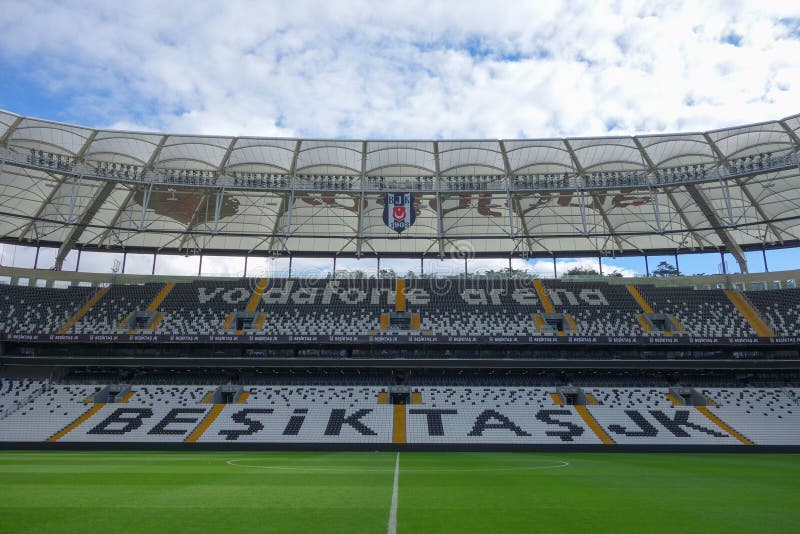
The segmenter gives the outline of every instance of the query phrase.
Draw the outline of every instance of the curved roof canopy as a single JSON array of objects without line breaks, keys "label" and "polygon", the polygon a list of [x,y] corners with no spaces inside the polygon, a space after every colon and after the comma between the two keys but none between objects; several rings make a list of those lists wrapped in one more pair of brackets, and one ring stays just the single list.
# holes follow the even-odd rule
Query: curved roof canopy
[{"label": "curved roof canopy", "polygon": [[[762,123],[705,132],[614,137],[504,140],[342,140],[196,136],[102,130],[41,120],[0,111],[0,240],[7,243],[58,245],[57,266],[72,248],[182,253],[275,255],[420,257],[475,256],[566,256],[621,254],[658,254],[699,250],[727,250],[742,259],[742,250],[800,244],[800,115]],[[413,193],[416,222],[400,235],[383,223],[384,197],[387,192]]]}]

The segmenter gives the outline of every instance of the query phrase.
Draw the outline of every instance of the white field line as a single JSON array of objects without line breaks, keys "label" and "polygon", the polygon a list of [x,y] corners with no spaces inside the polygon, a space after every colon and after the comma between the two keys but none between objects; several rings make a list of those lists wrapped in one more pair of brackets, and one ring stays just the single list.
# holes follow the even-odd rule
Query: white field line
[{"label": "white field line", "polygon": [[[241,459],[228,459],[226,464],[236,467],[254,468],[258,469],[282,471],[308,473],[391,473],[393,469],[381,469],[350,467],[318,466],[255,465],[240,463]],[[512,471],[544,470],[564,468],[570,465],[566,460],[554,460],[558,463],[547,465],[484,468],[418,469],[406,469],[407,473],[486,473]]]},{"label": "white field line", "polygon": [[399,451],[396,458],[396,463],[394,473],[394,477],[392,497],[388,526],[388,534],[396,534],[397,526],[397,513],[398,499],[399,477]]}]

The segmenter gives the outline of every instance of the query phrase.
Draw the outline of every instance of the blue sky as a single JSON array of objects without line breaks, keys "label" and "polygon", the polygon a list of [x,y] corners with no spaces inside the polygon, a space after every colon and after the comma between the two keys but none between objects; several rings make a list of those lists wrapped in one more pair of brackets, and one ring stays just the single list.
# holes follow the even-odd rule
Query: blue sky
[{"label": "blue sky", "polygon": [[[91,126],[205,134],[363,138],[503,138],[600,135],[704,130],[784,117],[800,112],[800,1],[580,2],[376,2],[341,0],[334,2],[131,2],[30,0],[26,2],[3,2],[0,17],[0,108],[18,113]],[[705,256],[688,256],[680,262],[685,272],[717,272],[720,261]],[[770,252],[770,269],[800,266],[797,251]],[[603,264],[644,272],[642,259],[609,259]],[[754,268],[762,262],[759,252],[748,260]]]}]

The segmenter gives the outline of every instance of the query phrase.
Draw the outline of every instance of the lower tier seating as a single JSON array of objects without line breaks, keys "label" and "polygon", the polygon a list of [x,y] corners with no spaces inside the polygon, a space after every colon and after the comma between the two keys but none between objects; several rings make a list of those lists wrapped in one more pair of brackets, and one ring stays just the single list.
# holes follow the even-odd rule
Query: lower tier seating
[{"label": "lower tier seating", "polygon": [[102,404],[93,401],[102,397],[103,386],[0,380],[0,407],[19,401],[19,391],[35,391],[17,409],[0,417],[0,442],[127,442],[160,443],[171,442],[228,443],[239,442],[292,444],[297,443],[521,444],[728,445],[800,445],[800,388],[695,388],[696,396],[704,406],[682,406],[666,387],[582,387],[588,403],[582,406],[565,405],[555,386],[498,387],[464,386],[412,386],[411,404],[392,406],[385,386],[325,386],[319,385],[243,386],[234,397],[234,404],[213,404],[216,386],[133,385],[121,402]]}]

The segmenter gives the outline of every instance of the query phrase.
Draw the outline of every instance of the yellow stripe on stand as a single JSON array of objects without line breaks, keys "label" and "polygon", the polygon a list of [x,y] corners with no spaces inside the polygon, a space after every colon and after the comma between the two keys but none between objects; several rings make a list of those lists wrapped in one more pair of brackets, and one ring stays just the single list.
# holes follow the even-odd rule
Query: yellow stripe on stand
[{"label": "yellow stripe on stand", "polygon": [[253,329],[257,331],[262,330],[262,328],[266,318],[266,314],[259,314],[257,317],[253,327]]},{"label": "yellow stripe on stand", "polygon": [[753,445],[752,441],[748,439],[731,427],[714,414],[709,411],[707,407],[703,406],[695,406],[696,410],[704,415],[711,421],[720,428],[745,445]]},{"label": "yellow stripe on stand", "polygon": [[378,404],[388,404],[389,396],[388,397],[388,392],[384,391],[382,391],[378,393]]},{"label": "yellow stripe on stand", "polygon": [[419,331],[420,329],[421,322],[420,315],[418,314],[412,314],[411,319],[411,330],[414,331]]},{"label": "yellow stripe on stand", "polygon": [[588,401],[588,405],[592,405],[592,406],[596,405],[600,405],[599,401],[596,398],[592,393],[585,393],[585,395]]},{"label": "yellow stripe on stand", "polygon": [[535,279],[533,283],[538,296],[546,313],[555,313],[555,309],[545,289],[541,280]]},{"label": "yellow stripe on stand", "polygon": [[203,404],[210,404],[214,394],[214,391],[209,391],[204,397],[201,402]]},{"label": "yellow stripe on stand", "polygon": [[547,330],[547,326],[544,319],[540,314],[536,314],[535,316],[534,314],[534,321],[539,332],[546,332]]},{"label": "yellow stripe on stand", "polygon": [[718,406],[716,402],[709,396],[704,394],[702,394],[706,401],[708,406],[716,407]]},{"label": "yellow stripe on stand", "polygon": [[255,290],[251,296],[246,307],[245,312],[254,312],[262,295],[265,288],[267,284],[268,280],[267,278],[261,278],[257,284]]},{"label": "yellow stripe on stand", "polygon": [[654,313],[653,309],[647,302],[636,287],[630,284],[627,284],[626,287],[631,295],[636,301],[643,312],[650,314]]},{"label": "yellow stripe on stand", "polygon": [[398,404],[394,405],[393,428],[393,435],[392,444],[402,444],[406,443],[406,405]]},{"label": "yellow stripe on stand", "polygon": [[236,404],[246,404],[247,401],[251,393],[247,392],[241,392],[236,401]]},{"label": "yellow stripe on stand", "polygon": [[86,405],[87,405],[93,402],[94,397],[99,393],[99,391],[95,391],[97,392],[91,394],[84,400],[83,404]]},{"label": "yellow stripe on stand", "polygon": [[550,393],[550,396],[552,400],[555,405],[563,407],[564,406],[564,402],[561,395],[558,393],[553,392],[555,393]]},{"label": "yellow stripe on stand", "polygon": [[653,331],[652,325],[650,323],[643,315],[637,315],[636,318],[637,321],[645,333],[649,333]]},{"label": "yellow stripe on stand", "polygon": [[586,407],[581,405],[576,405],[575,408],[578,413],[587,425],[600,440],[605,445],[610,445],[615,444],[615,442],[596,421],[596,420]]},{"label": "yellow stripe on stand", "polygon": [[49,438],[47,442],[56,442],[65,436],[83,423],[105,406],[105,403],[96,403],[70,424]]},{"label": "yellow stripe on stand", "polygon": [[146,311],[151,313],[156,311],[158,307],[173,289],[176,283],[167,283],[161,290],[148,307]]},{"label": "yellow stripe on stand", "polygon": [[406,308],[405,291],[405,279],[397,279],[396,282],[395,309],[396,312],[405,312]]},{"label": "yellow stripe on stand", "polygon": [[227,316],[222,328],[223,331],[227,331],[230,326],[230,325],[233,320],[234,316],[233,312]]},{"label": "yellow stripe on stand", "polygon": [[200,439],[205,432],[220,414],[224,408],[226,404],[215,404],[212,408],[190,435],[183,441],[186,443],[194,443]]},{"label": "yellow stripe on stand", "polygon": [[678,321],[677,317],[673,315],[668,316],[672,323],[675,327],[677,332],[684,333],[685,333],[685,330],[682,324]]},{"label": "yellow stripe on stand", "polygon": [[130,318],[133,313],[134,312],[131,312],[124,316],[124,317],[118,324],[117,326],[117,330],[123,330],[130,319]]},{"label": "yellow stripe on stand", "polygon": [[411,404],[413,405],[417,405],[422,404],[422,397],[421,392],[417,391],[415,391],[411,393]]},{"label": "yellow stripe on stand", "polygon": [[726,289],[724,292],[731,302],[744,317],[759,337],[775,337],[775,332],[770,328],[757,311],[753,308],[749,302],[741,293]]},{"label": "yellow stripe on stand", "polygon": [[156,315],[148,326],[148,329],[152,330],[156,330],[162,321],[164,317],[164,315],[160,313],[158,314],[156,314]]},{"label": "yellow stripe on stand", "polygon": [[[151,313],[155,312],[174,287],[176,283],[166,283],[151,302],[146,309],[146,312]],[[155,316],[148,326],[148,329],[152,329],[156,328],[163,318],[162,314]],[[137,329],[133,328],[127,332],[132,335],[137,333]]]},{"label": "yellow stripe on stand", "polygon": [[578,332],[578,327],[575,320],[574,319],[571,315],[567,314],[566,313],[565,317],[571,328],[573,332]]},{"label": "yellow stripe on stand", "polygon": [[666,398],[672,403],[673,407],[683,406],[683,403],[678,397],[671,393],[667,393]]},{"label": "yellow stripe on stand", "polygon": [[387,313],[382,313],[380,319],[380,325],[381,331],[387,331],[389,327],[389,314]]},{"label": "yellow stripe on stand", "polygon": [[59,334],[65,334],[102,298],[109,290],[111,286],[107,286],[97,291],[61,328],[56,332]]},{"label": "yellow stripe on stand", "polygon": [[119,403],[128,403],[129,400],[135,395],[136,391],[130,391],[124,395],[118,402]]}]

